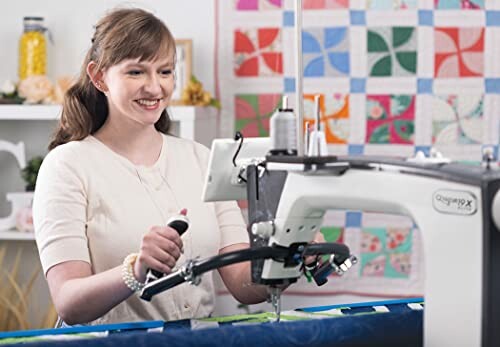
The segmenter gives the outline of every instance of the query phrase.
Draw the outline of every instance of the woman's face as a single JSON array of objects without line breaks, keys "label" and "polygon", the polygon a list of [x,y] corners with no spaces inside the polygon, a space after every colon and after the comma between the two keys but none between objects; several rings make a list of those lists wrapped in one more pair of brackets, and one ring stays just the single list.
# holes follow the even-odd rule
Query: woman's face
[{"label": "woman's face", "polygon": [[142,125],[155,125],[164,109],[168,106],[174,87],[174,62],[172,58],[161,58],[149,61],[139,61],[138,57],[137,59],[127,59],[107,69],[103,72],[103,81],[108,89],[105,93],[107,97],[109,108],[109,117],[124,117]]}]

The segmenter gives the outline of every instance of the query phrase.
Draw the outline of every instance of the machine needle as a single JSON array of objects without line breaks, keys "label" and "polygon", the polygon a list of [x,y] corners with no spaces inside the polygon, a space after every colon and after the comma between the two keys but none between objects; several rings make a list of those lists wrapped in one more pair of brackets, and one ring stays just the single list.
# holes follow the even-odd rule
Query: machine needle
[{"label": "machine needle", "polygon": [[281,305],[281,288],[279,288],[275,286],[271,286],[270,290],[271,294],[271,302],[275,312],[276,316],[276,322],[280,323]]}]

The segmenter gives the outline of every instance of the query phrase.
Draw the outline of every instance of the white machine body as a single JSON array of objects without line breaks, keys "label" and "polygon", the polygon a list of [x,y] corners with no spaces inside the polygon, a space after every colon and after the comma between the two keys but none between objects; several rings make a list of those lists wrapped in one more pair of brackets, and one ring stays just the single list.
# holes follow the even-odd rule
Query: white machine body
[{"label": "white machine body", "polygon": [[[485,321],[485,310],[494,294],[484,290],[485,274],[491,274],[493,265],[486,265],[485,248],[486,230],[500,230],[500,193],[496,193],[489,206],[484,206],[485,196],[484,185],[464,174],[465,179],[452,179],[454,167],[447,171],[440,167],[447,164],[428,164],[424,161],[408,163],[377,160],[372,161],[357,157],[361,159],[339,158],[330,162],[324,161],[319,165],[291,160],[268,160],[265,164],[265,169],[256,170],[260,194],[256,200],[277,199],[275,210],[260,207],[249,216],[251,223],[266,221],[265,215],[275,215],[269,222],[274,226],[273,232],[266,231],[268,245],[289,246],[293,243],[312,241],[321,224],[325,212],[329,209],[344,209],[401,214],[411,217],[421,232],[424,246],[425,275],[424,346],[492,346],[491,338],[485,339],[485,332],[498,328]],[[240,185],[237,189],[231,183],[235,180],[229,177],[235,170],[227,155],[235,153],[237,143],[233,142],[232,151],[227,140],[214,140],[213,145],[209,173],[205,188],[204,201],[239,199],[247,198]],[[297,278],[301,276],[300,267],[284,267],[283,263],[272,260],[265,260],[261,275],[263,279]],[[261,157],[268,142],[264,140],[252,144],[253,139],[247,139],[247,150],[255,145],[252,150],[239,152],[240,163],[248,162],[253,153],[258,153]],[[266,183],[265,177],[272,177],[273,173],[281,173],[281,182]],[[494,178],[487,177],[488,181],[500,182],[500,173],[493,173]],[[252,205],[248,192],[250,212]],[[483,293],[489,293],[488,301]],[[335,169],[344,166],[345,170]]]}]

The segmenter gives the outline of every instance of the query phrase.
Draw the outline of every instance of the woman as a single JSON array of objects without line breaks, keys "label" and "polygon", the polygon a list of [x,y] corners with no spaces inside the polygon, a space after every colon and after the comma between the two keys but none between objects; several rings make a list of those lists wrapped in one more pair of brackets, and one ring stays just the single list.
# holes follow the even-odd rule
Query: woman
[{"label": "woman", "polygon": [[[197,256],[203,258],[248,247],[248,237],[241,214],[235,203],[203,203],[200,199],[208,156],[208,149],[194,142],[167,135],[170,123],[166,110],[175,84],[175,41],[164,23],[148,12],[138,9],[117,9],[105,16],[98,23],[78,81],[66,94],[61,120],[39,174],[34,199],[34,221],[37,243],[43,268],[57,312],[67,324],[96,324],[155,319],[169,320],[210,316],[214,305],[214,290],[211,274],[204,275],[199,286],[183,284],[156,296],[151,303],[142,301],[136,293],[143,285],[148,267],[168,274],[177,265]],[[219,269],[222,279],[235,298],[246,304],[257,303],[267,299],[265,287],[250,285],[250,263],[241,263]],[[187,208],[191,225],[182,238],[165,222],[183,208]]]}]

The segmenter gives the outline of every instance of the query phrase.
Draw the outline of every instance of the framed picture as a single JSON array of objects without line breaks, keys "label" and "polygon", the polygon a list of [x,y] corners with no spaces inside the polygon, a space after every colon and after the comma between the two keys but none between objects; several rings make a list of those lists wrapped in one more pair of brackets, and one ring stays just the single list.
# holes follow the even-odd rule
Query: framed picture
[{"label": "framed picture", "polygon": [[192,39],[180,39],[175,41],[176,43],[176,65],[175,72],[176,82],[174,91],[172,95],[171,102],[172,105],[177,105],[181,104],[181,100],[182,92],[184,88],[190,79],[192,72]]}]

